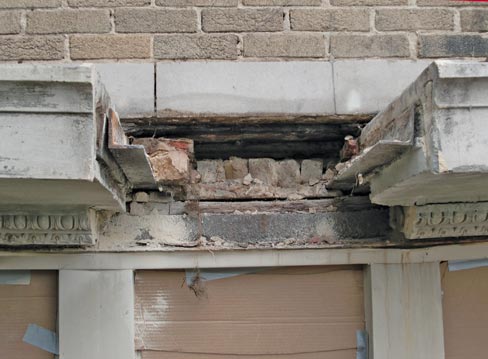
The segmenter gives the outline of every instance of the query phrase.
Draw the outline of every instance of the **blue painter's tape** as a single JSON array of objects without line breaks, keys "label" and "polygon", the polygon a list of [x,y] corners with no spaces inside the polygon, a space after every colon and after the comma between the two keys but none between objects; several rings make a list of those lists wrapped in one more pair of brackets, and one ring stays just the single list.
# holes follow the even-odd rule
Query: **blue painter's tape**
[{"label": "blue painter's tape", "polygon": [[368,333],[364,330],[358,330],[357,332],[356,330],[357,346],[357,350],[356,359],[368,359]]},{"label": "blue painter's tape", "polygon": [[28,270],[0,270],[0,285],[30,285],[31,279],[31,272]]},{"label": "blue painter's tape", "polygon": [[[199,276],[202,281],[208,281],[221,279],[233,277],[241,275],[255,273],[263,270],[266,268],[232,268],[228,269],[203,269],[199,271]],[[187,285],[191,285],[193,282],[197,274],[197,270],[190,269],[186,271],[186,281]]]},{"label": "blue painter's tape", "polygon": [[464,270],[482,267],[488,266],[488,259],[476,259],[478,260],[460,261],[449,261],[448,263],[448,267],[449,271],[455,271]]},{"label": "blue painter's tape", "polygon": [[24,342],[54,354],[59,355],[59,349],[58,338],[57,334],[47,329],[41,327],[35,324],[29,324],[29,325],[23,339]]}]

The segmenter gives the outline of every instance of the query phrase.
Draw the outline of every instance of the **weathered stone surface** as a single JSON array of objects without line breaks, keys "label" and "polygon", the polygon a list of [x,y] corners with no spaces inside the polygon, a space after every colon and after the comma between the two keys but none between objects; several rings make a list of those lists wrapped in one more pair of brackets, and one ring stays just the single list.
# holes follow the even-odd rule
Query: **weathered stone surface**
[{"label": "weathered stone surface", "polygon": [[198,219],[190,216],[176,215],[168,215],[164,212],[167,207],[165,204],[158,203],[152,204],[150,203],[138,208],[135,214],[116,214],[109,218],[104,227],[104,231],[100,234],[99,247],[100,250],[109,250],[142,248],[146,250],[168,246],[189,247],[193,247],[198,245],[199,231],[199,226]]},{"label": "weathered stone surface", "polygon": [[277,164],[275,160],[268,158],[258,158],[256,159],[249,159],[249,172],[253,178],[262,181],[266,185],[276,186],[278,182]]},{"label": "weathered stone surface", "polygon": [[[484,154],[486,145],[486,128],[484,120],[488,114],[488,64],[481,62],[472,62],[444,61],[440,60],[433,63],[398,97],[385,109],[363,128],[360,139],[363,154],[367,155],[373,152],[370,147],[386,142],[397,145],[403,143],[411,148],[389,159],[390,163],[380,163],[370,177],[371,199],[374,203],[392,206],[411,206],[435,203],[472,202],[488,201],[488,193],[484,184],[488,176],[488,165],[487,158]],[[385,154],[380,151],[379,158]]]},{"label": "weathered stone surface", "polygon": [[257,199],[282,199],[297,200],[305,198],[329,198],[341,195],[341,191],[327,190],[324,182],[320,182],[314,185],[296,185],[288,188],[269,185],[265,185],[262,180],[253,178],[249,182],[245,176],[244,180],[229,180],[222,182],[207,184],[201,183],[193,187],[195,196],[194,200],[224,200],[237,199],[242,200]]},{"label": "weathered stone surface", "polygon": [[27,14],[27,23],[26,32],[33,34],[87,33],[106,33],[111,30],[110,15],[108,10],[64,10],[37,10]]},{"label": "weathered stone surface", "polygon": [[200,6],[204,7],[206,6],[211,7],[215,7],[219,6],[224,7],[230,7],[237,6],[239,0],[156,0],[156,5],[163,6],[177,7],[196,6]]},{"label": "weathered stone surface", "polygon": [[419,57],[477,57],[488,56],[488,39],[479,35],[464,34],[454,35],[420,35],[419,42]]},{"label": "weathered stone surface", "polygon": [[64,58],[65,52],[64,38],[61,36],[18,36],[0,36],[0,60],[60,60]]},{"label": "weathered stone surface", "polygon": [[79,60],[88,59],[136,59],[149,58],[151,55],[151,40],[149,36],[143,35],[129,35],[125,36],[115,35],[75,35],[70,37],[70,52],[71,58]]},{"label": "weathered stone surface", "polygon": [[236,59],[238,55],[237,45],[239,41],[238,36],[225,34],[221,35],[209,35],[194,34],[190,35],[167,35],[155,36],[154,41],[154,57],[160,59]]},{"label": "weathered stone surface", "polygon": [[[338,114],[355,113],[376,113],[382,110],[410,84],[417,78],[420,74],[431,62],[431,60],[384,60],[370,59],[368,60],[343,60],[335,61],[334,66],[334,78],[336,105],[336,109]],[[375,91],[371,91],[372,84],[375,84]],[[389,81],[393,76],[396,81]]]},{"label": "weathered stone surface", "polygon": [[68,0],[69,7],[108,7],[129,6],[141,6],[150,5],[151,0]]},{"label": "weathered stone surface", "polygon": [[285,57],[298,58],[302,57],[311,58],[317,58],[324,57],[326,53],[325,45],[326,41],[324,35],[320,34],[249,34],[244,36],[244,56],[249,57]]},{"label": "weathered stone surface", "polygon": [[201,176],[201,183],[212,183],[225,181],[226,176],[225,175],[224,166],[224,162],[221,160],[205,160],[197,162],[197,169]]},{"label": "weathered stone surface", "polygon": [[[122,118],[131,118],[150,117],[154,115],[154,80],[154,65],[151,63],[97,63],[95,66],[101,77],[101,79],[111,97],[113,103],[118,114]],[[137,84],[137,91],[134,91],[134,84]]]},{"label": "weathered stone surface", "polygon": [[133,144],[143,145],[146,149],[153,171],[155,179],[160,183],[173,184],[182,184],[190,182],[191,158],[193,154],[193,141],[189,140],[175,140],[159,138],[138,138],[133,140]]},{"label": "weathered stone surface", "polygon": [[0,34],[15,34],[20,33],[21,29],[21,11],[5,11],[0,13]]},{"label": "weathered stone surface", "polygon": [[205,32],[220,32],[235,31],[239,32],[248,31],[279,31],[283,30],[283,11],[280,9],[220,9],[217,8],[213,9],[204,9],[202,12],[202,27]]},{"label": "weathered stone surface", "polygon": [[290,22],[292,30],[301,31],[369,31],[370,27],[369,16],[369,11],[365,9],[294,9],[290,11]]},{"label": "weathered stone surface", "polygon": [[300,181],[300,166],[298,162],[290,159],[291,160],[284,160],[277,163],[278,186],[288,188],[297,187]]},{"label": "weathered stone surface", "polygon": [[115,10],[115,27],[117,32],[130,33],[153,33],[176,32],[197,32],[197,14],[195,10],[191,9],[165,9],[143,8],[120,8]]},{"label": "weathered stone surface", "polygon": [[243,5],[250,6],[320,6],[323,2],[320,0],[243,0]]},{"label": "weathered stone surface", "polygon": [[248,164],[248,160],[246,159],[235,157],[230,157],[229,160],[224,161],[224,166],[226,179],[241,179],[248,175],[249,171]]},{"label": "weathered stone surface", "polygon": [[322,179],[323,167],[323,161],[319,159],[314,160],[303,160],[301,163],[301,182],[305,184],[313,184],[317,183]]},{"label": "weathered stone surface", "polygon": [[377,57],[409,57],[410,55],[409,43],[408,38],[404,35],[359,35],[335,34],[331,36],[331,54],[336,57],[341,58]]},{"label": "weathered stone surface", "polygon": [[420,6],[458,6],[456,7],[462,6],[466,7],[467,6],[485,6],[488,5],[484,2],[478,1],[480,2],[470,1],[462,1],[440,0],[417,0],[417,5]]},{"label": "weathered stone surface", "polygon": [[422,206],[404,207],[394,207],[391,211],[391,221],[397,229],[401,231],[409,239],[439,238],[473,236],[484,236],[488,235],[488,202],[482,202],[478,203],[450,204],[439,204]]},{"label": "weathered stone surface", "polygon": [[133,196],[133,201],[138,202],[144,203],[149,201],[149,194],[146,192],[136,192]]},{"label": "weathered stone surface", "polygon": [[462,10],[460,14],[461,14],[461,25],[462,31],[471,32],[488,32],[488,9],[479,9],[473,10]]},{"label": "weathered stone surface", "polygon": [[331,63],[322,61],[306,62],[291,61],[280,62],[194,62],[166,62],[157,64],[157,110],[160,115],[168,114],[174,116],[179,113],[183,115],[188,113],[199,114],[205,113],[216,114],[253,114],[264,113],[273,114],[284,113],[288,115],[297,113],[322,114],[335,113]]},{"label": "weathered stone surface", "polygon": [[82,212],[72,213],[65,211],[61,214],[44,213],[36,214],[0,214],[0,245],[15,246],[82,246],[94,244],[95,239],[94,234],[94,229],[96,225],[93,213]]},{"label": "weathered stone surface", "polygon": [[0,3],[0,8],[50,8],[57,7],[61,6],[61,0],[2,0]]},{"label": "weathered stone surface", "polygon": [[413,31],[424,30],[454,30],[454,11],[447,9],[378,9],[376,12],[376,29],[383,31],[394,31],[409,30]]},{"label": "weathered stone surface", "polygon": [[[331,5],[346,6],[387,6],[404,5],[408,5],[409,1],[407,0],[330,0]],[[435,1],[437,0],[432,0]]]},{"label": "weathered stone surface", "polygon": [[293,239],[311,244],[334,244],[341,240],[352,239],[380,238],[388,232],[387,210],[381,209],[372,209],[347,213],[338,212],[309,214],[303,213],[283,213],[231,214],[202,214],[202,227],[203,235],[208,238],[219,237],[226,241],[250,243],[277,242]]}]

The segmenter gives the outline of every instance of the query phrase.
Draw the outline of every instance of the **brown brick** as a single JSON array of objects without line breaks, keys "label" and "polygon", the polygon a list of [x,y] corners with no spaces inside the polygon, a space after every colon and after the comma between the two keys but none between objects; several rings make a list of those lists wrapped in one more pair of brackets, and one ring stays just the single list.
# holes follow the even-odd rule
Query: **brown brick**
[{"label": "brown brick", "polygon": [[237,44],[239,40],[236,35],[228,34],[217,35],[199,34],[178,34],[176,35],[165,35],[155,36],[154,41],[154,54],[155,58],[164,59],[236,59],[238,55]]},{"label": "brown brick", "polygon": [[330,0],[331,5],[340,6],[387,6],[404,5],[408,5],[408,0]]},{"label": "brown brick", "polygon": [[68,0],[69,6],[74,7],[115,7],[136,6],[145,6],[151,4],[151,0]]},{"label": "brown brick", "polygon": [[426,57],[435,58],[440,57],[483,57],[488,56],[488,38],[477,35],[466,35],[461,34],[457,35],[421,35],[419,39],[419,57]]},{"label": "brown brick", "polygon": [[325,37],[321,34],[249,34],[244,36],[244,56],[249,57],[296,57],[294,58],[307,57],[320,58],[325,56]]},{"label": "brown brick", "polygon": [[151,50],[150,37],[143,35],[75,35],[70,37],[70,51],[72,59],[120,59],[143,58],[149,58],[151,54]]},{"label": "brown brick", "polygon": [[132,33],[146,33],[183,32],[197,32],[197,14],[195,10],[191,9],[164,9],[142,8],[121,8],[115,10],[115,28],[117,32]]},{"label": "brown brick", "polygon": [[109,32],[111,29],[109,10],[63,10],[39,10],[34,11],[27,14],[27,25],[26,32],[33,34],[45,34],[68,33],[100,33]]},{"label": "brown brick", "polygon": [[334,57],[341,58],[381,57],[410,57],[409,44],[407,37],[403,35],[360,35],[336,34],[331,36],[331,53]]},{"label": "brown brick", "polygon": [[487,2],[464,1],[457,0],[417,0],[417,5],[420,6],[458,6],[456,7],[463,6],[487,6],[488,4]]},{"label": "brown brick", "polygon": [[11,8],[50,8],[57,7],[61,6],[61,0],[0,0],[0,8],[4,9]]},{"label": "brown brick", "polygon": [[462,31],[471,32],[488,32],[488,9],[477,9],[475,10],[461,10],[461,25]]},{"label": "brown brick", "polygon": [[410,30],[414,31],[419,30],[450,30],[454,29],[454,14],[452,10],[448,9],[439,9],[380,9],[376,11],[376,29],[382,31],[395,31]]},{"label": "brown brick", "polygon": [[0,39],[0,60],[59,60],[64,58],[65,49],[64,48],[64,36],[2,36]]},{"label": "brown brick", "polygon": [[243,5],[250,6],[319,6],[322,4],[322,0],[243,0]]},{"label": "brown brick", "polygon": [[163,6],[181,7],[186,6],[201,6],[203,7],[208,6],[210,7],[215,6],[230,7],[238,5],[238,0],[156,0],[156,5]]},{"label": "brown brick", "polygon": [[245,31],[254,31],[258,32],[263,31],[279,31],[283,30],[283,10],[271,8],[269,9],[216,9],[206,9],[202,10],[202,26],[203,30],[208,32]]},{"label": "brown brick", "polygon": [[290,15],[291,29],[301,31],[369,31],[370,27],[369,16],[369,11],[365,9],[297,9],[290,11]]},{"label": "brown brick", "polygon": [[15,34],[21,32],[21,25],[20,21],[21,17],[21,11],[2,11],[0,14],[0,34]]}]

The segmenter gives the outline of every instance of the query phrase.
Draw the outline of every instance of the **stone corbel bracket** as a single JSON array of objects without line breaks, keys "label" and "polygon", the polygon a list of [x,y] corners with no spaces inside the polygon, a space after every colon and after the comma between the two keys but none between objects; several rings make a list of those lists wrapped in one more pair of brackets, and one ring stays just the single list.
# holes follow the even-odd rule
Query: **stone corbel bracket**
[{"label": "stone corbel bracket", "polygon": [[433,63],[395,100],[383,111],[378,114],[363,130],[359,139],[361,151],[359,156],[348,162],[343,170],[338,173],[330,187],[353,187],[359,174],[371,185],[371,202],[382,205],[407,207],[426,204],[488,201],[488,131],[486,125],[488,114],[488,63],[468,61],[447,61],[442,60]]}]

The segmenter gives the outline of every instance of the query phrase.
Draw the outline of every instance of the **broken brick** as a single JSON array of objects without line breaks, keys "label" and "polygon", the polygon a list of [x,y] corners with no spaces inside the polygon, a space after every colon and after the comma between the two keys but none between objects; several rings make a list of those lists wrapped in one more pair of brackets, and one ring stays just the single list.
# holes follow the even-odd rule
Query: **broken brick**
[{"label": "broken brick", "polygon": [[191,163],[191,159],[193,155],[193,141],[186,139],[143,138],[138,138],[133,140],[133,144],[143,145],[148,155],[155,178],[157,182],[165,184],[183,184],[188,183],[190,179]]}]

